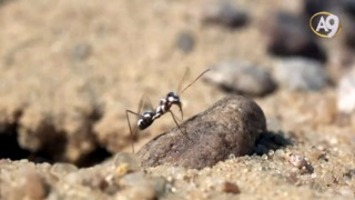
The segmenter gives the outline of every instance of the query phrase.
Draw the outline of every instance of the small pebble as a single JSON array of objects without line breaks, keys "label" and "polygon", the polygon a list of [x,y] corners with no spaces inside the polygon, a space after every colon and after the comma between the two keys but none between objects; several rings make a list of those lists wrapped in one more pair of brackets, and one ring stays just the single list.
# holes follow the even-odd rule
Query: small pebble
[{"label": "small pebble", "polygon": [[284,158],[285,154],[285,151],[282,149],[277,149],[275,152],[275,156],[278,158]]},{"label": "small pebble", "polygon": [[310,164],[306,159],[304,156],[296,154],[291,154],[288,159],[288,160],[292,165],[301,170],[304,172],[311,173],[313,172],[312,166]]},{"label": "small pebble", "polygon": [[36,172],[34,171],[30,171],[25,174],[26,182],[23,188],[24,189],[25,189],[27,194],[28,194],[29,199],[44,199],[48,192],[47,186],[44,179]]},{"label": "small pebble", "polygon": [[139,158],[143,167],[155,166],[165,164],[190,168],[201,169],[205,167],[212,166],[218,162],[228,159],[229,155],[241,156],[252,152],[256,140],[262,132],[266,131],[266,120],[262,110],[255,102],[248,98],[236,95],[231,95],[217,102],[205,111],[192,117],[180,125],[181,130],[185,131],[186,135],[176,128],[164,133],[147,143],[138,153]]},{"label": "small pebble", "polygon": [[306,91],[317,91],[322,89],[329,85],[329,79],[325,69],[321,63],[315,60],[307,59],[299,57],[295,57],[293,58],[286,58],[279,61],[276,65],[274,69],[274,73],[280,85],[286,88],[291,90]]},{"label": "small pebble", "polygon": [[83,42],[81,43],[75,44],[71,50],[70,54],[72,61],[83,61],[87,59],[91,56],[92,51],[92,47],[89,43]]},{"label": "small pebble", "polygon": [[239,194],[240,193],[240,189],[239,189],[238,185],[237,185],[234,183],[227,181],[226,181],[221,184],[221,188],[222,192],[235,194]]},{"label": "small pebble", "polygon": [[271,75],[268,71],[263,68],[244,61],[231,60],[222,62],[211,67],[211,71],[204,76],[204,80],[211,82],[219,86],[223,89],[227,91],[234,92],[238,94],[244,94],[250,96],[263,96],[269,94],[275,90],[277,86]]},{"label": "small pebble", "polygon": [[152,199],[154,199],[164,194],[166,190],[165,190],[167,182],[164,178],[156,177],[150,177],[141,172],[136,172],[127,175],[118,180],[118,185],[123,188],[129,188],[129,190],[133,190],[137,192],[140,191],[141,193],[143,192],[148,194],[146,194],[141,196],[154,197],[156,197]]},{"label": "small pebble", "polygon": [[178,34],[177,38],[176,45],[179,50],[180,50],[184,53],[190,53],[193,49],[195,45],[195,39],[192,33],[188,31],[182,31]]},{"label": "small pebble", "polygon": [[227,0],[222,0],[224,1],[208,1],[204,7],[202,13],[202,22],[207,25],[212,24],[218,25],[232,29],[237,28],[244,26],[247,22],[248,20],[248,16],[246,11],[239,8],[231,1]]},{"label": "small pebble", "polygon": [[115,154],[113,161],[114,165],[118,167],[121,166],[123,169],[125,164],[127,169],[129,171],[138,171],[139,169],[139,163],[138,159],[135,155],[127,153],[122,152]]},{"label": "small pebble", "polygon": [[294,166],[300,169],[306,166],[307,164],[307,162],[304,157],[299,155],[293,154],[291,154],[289,158],[289,162]]},{"label": "small pebble", "polygon": [[[36,200],[45,199],[49,191],[48,190],[47,185],[44,178],[34,169],[30,167],[30,168],[26,169],[22,169],[21,173],[20,171],[20,175],[12,184],[11,191],[8,195],[8,199],[30,199],[30,200],[34,199]],[[0,191],[0,196],[1,198],[2,194]]]},{"label": "small pebble", "polygon": [[115,171],[115,173],[117,177],[121,177],[129,172],[129,168],[127,163],[123,163],[118,166],[117,167]]},{"label": "small pebble", "polygon": [[345,114],[349,114],[355,111],[355,64],[353,68],[348,74],[344,75],[339,82],[339,84],[337,88],[337,107],[338,111]]},{"label": "small pebble", "polygon": [[51,167],[50,171],[52,174],[58,177],[61,177],[67,174],[78,170],[78,169],[75,165],[67,163],[56,163]]}]

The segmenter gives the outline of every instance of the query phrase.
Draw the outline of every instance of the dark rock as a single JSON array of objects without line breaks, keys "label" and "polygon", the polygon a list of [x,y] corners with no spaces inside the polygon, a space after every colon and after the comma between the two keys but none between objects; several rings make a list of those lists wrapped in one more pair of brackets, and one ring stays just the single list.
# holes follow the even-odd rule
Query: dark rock
[{"label": "dark rock", "polygon": [[275,69],[275,76],[278,80],[280,85],[285,87],[291,90],[312,91],[316,91],[328,86],[329,80],[328,76],[325,69],[322,64],[314,60],[299,58],[290,58],[281,60],[278,64]]},{"label": "dark rock", "polygon": [[304,11],[307,16],[310,17],[316,13],[319,12],[325,11],[329,11],[336,6],[336,3],[341,1],[325,0],[304,0]]},{"label": "dark rock", "polygon": [[[347,18],[343,18],[341,22],[343,33],[345,37],[344,36],[344,41],[343,41],[346,47],[348,47],[352,50],[354,51],[355,49],[355,9],[354,7],[354,12],[353,14],[349,14]],[[349,57],[353,57],[352,55]],[[355,8],[355,5],[354,6]]]},{"label": "dark rock", "polygon": [[246,62],[232,61],[227,61],[219,64],[211,68],[211,71],[204,76],[204,80],[214,83],[218,85],[225,90],[230,92],[234,92],[238,94],[242,94],[250,96],[263,96],[268,94],[274,91],[278,87],[268,71],[262,68]]},{"label": "dark rock", "polygon": [[343,0],[343,5],[344,9],[347,13],[351,15],[351,17],[355,18],[355,1],[351,0]]},{"label": "dark rock", "polygon": [[225,1],[216,1],[211,3],[211,2],[207,5],[205,7],[202,14],[202,19],[203,23],[207,25],[212,24],[221,25],[219,26],[227,27],[232,29],[237,28],[244,26],[247,22],[248,21],[248,17],[247,12],[241,9],[236,7],[231,1],[223,0]]},{"label": "dark rock", "polygon": [[183,31],[179,33],[177,38],[176,45],[178,49],[185,53],[188,53],[192,51],[195,45],[195,41],[194,37],[192,33],[188,31]]},{"label": "dark rock", "polygon": [[148,143],[137,153],[143,167],[156,166],[164,164],[200,169],[209,166],[213,165],[228,158],[232,153],[235,156],[242,156],[252,152],[256,139],[260,134],[266,130],[266,121],[262,110],[255,102],[243,96],[233,95],[220,100],[207,110],[191,118],[179,126],[186,134],[182,133],[179,128],[175,128],[168,132],[162,134]]},{"label": "dark rock", "polygon": [[263,29],[263,33],[268,37],[268,50],[272,55],[281,56],[299,56],[311,58],[324,62],[326,61],[326,55],[324,50],[319,46],[315,37],[308,26],[308,18],[304,18],[291,15],[287,13],[279,12],[276,16],[268,18],[268,21],[264,23],[266,27]]}]

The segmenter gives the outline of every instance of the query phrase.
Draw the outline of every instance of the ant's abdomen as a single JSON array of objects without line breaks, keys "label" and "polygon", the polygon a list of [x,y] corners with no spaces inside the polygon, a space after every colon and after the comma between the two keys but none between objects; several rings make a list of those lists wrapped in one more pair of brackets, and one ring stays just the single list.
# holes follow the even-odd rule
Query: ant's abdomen
[{"label": "ant's abdomen", "polygon": [[138,126],[140,130],[143,130],[149,127],[153,122],[153,120],[149,119],[145,118],[147,119],[140,119],[138,122]]}]

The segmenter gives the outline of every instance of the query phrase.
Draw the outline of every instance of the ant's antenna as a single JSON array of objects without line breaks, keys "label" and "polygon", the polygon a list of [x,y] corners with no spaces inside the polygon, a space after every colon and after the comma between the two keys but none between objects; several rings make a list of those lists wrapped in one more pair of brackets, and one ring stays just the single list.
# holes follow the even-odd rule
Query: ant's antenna
[{"label": "ant's antenna", "polygon": [[199,79],[206,73],[211,70],[209,69],[207,69],[201,73],[196,79],[189,84],[181,91],[179,95],[180,95],[185,91]]},{"label": "ant's antenna", "polygon": [[190,68],[188,67],[187,67],[180,81],[176,91],[178,95],[182,90],[182,87],[185,80],[188,76],[190,72]]},{"label": "ant's antenna", "polygon": [[168,112],[170,113],[174,121],[178,128],[183,134],[185,136],[187,136],[186,132],[182,130],[178,122],[177,122],[175,114],[170,110]]},{"label": "ant's antenna", "polygon": [[[189,84],[183,89],[181,91],[181,87],[183,82],[186,78],[190,71],[189,69],[191,68],[187,68],[183,76],[183,77],[180,82],[178,87],[177,94],[180,95],[185,91],[191,86],[207,72],[211,70],[209,69],[207,69],[200,74],[196,79]],[[180,102],[179,107],[181,115],[182,120],[183,118],[183,112],[182,107]]]}]

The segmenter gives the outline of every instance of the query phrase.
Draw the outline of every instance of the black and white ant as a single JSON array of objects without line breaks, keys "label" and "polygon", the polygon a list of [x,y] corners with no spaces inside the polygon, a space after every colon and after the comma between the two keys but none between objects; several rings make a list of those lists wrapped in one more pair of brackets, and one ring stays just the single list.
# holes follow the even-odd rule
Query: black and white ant
[{"label": "black and white ant", "polygon": [[[182,133],[185,134],[181,129],[179,125],[173,112],[170,110],[173,105],[175,105],[178,107],[181,114],[181,119],[183,119],[183,116],[182,103],[180,99],[180,95],[184,92],[207,72],[211,69],[206,69],[208,70],[203,71],[197,78],[189,84],[183,89],[182,90],[180,89],[183,81],[186,77],[188,71],[186,71],[183,77],[180,82],[178,89],[178,93],[173,92],[169,92],[165,97],[160,100],[158,107],[154,110],[153,111],[152,107],[150,103],[150,109],[149,111],[145,111],[141,114],[134,112],[130,110],[126,110],[126,116],[129,127],[132,140],[132,150],[134,153],[133,139],[134,141],[135,132],[137,131],[132,131],[131,122],[130,124],[129,114],[132,114],[138,117],[137,124],[137,126],[139,130],[143,130],[149,127],[155,120],[159,118],[163,115],[168,112],[170,113],[175,123]],[[140,101],[138,111],[140,112],[142,108],[144,96],[143,96]]]}]

